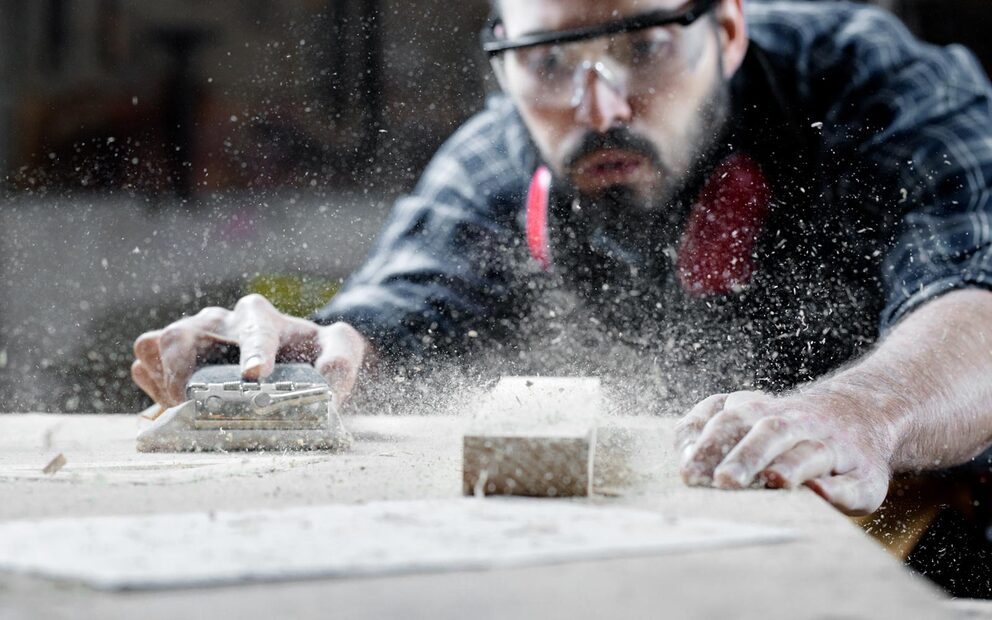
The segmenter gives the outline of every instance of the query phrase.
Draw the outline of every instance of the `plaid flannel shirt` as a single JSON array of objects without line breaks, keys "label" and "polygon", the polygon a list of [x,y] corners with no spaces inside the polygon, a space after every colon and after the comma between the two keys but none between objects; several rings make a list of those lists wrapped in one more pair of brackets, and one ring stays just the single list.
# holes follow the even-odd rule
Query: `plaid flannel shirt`
[{"label": "plaid flannel shirt", "polygon": [[[845,3],[772,1],[746,5],[751,43],[761,48],[791,116],[816,127],[816,174],[826,174],[818,191],[820,209],[866,194],[866,187],[878,190],[860,207],[877,215],[893,242],[885,246],[879,275],[885,306],[877,323],[881,334],[920,305],[945,292],[965,287],[992,287],[992,207],[989,190],[992,173],[992,109],[988,79],[971,54],[959,46],[935,47],[916,40],[893,15],[872,7]],[[526,266],[521,259],[524,197],[538,158],[523,123],[506,98],[497,96],[453,135],[435,156],[412,193],[399,199],[386,226],[363,267],[350,277],[338,295],[312,318],[324,324],[339,320],[352,324],[386,352],[421,354],[446,338],[457,338],[478,326],[512,319],[519,287],[527,285]],[[746,66],[733,79],[738,84],[754,79]]]}]

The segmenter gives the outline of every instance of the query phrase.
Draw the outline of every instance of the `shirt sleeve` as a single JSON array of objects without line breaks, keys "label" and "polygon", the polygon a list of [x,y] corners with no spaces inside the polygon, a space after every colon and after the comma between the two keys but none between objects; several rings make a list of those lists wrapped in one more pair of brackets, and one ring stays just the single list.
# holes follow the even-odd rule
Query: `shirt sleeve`
[{"label": "shirt sleeve", "polygon": [[961,46],[937,47],[918,41],[896,18],[878,9],[861,7],[840,12],[841,17],[798,62],[809,69],[810,99],[832,102],[823,109],[822,158],[838,201],[859,200],[862,211],[874,212],[885,234],[880,237],[888,249],[880,269],[885,293],[885,307],[879,320],[882,334],[920,305],[945,292],[965,287],[992,288],[992,195],[992,106],[988,79],[972,55]]},{"label": "shirt sleeve", "polygon": [[358,329],[387,357],[422,356],[438,353],[458,354],[506,325],[519,308],[517,288],[512,283],[521,245],[515,217],[521,198],[505,183],[520,176],[513,166],[506,140],[507,115],[491,107],[465,125],[442,147],[427,168],[413,193],[398,200],[384,229],[363,266],[348,279],[340,292],[311,318],[322,325],[343,320]]}]

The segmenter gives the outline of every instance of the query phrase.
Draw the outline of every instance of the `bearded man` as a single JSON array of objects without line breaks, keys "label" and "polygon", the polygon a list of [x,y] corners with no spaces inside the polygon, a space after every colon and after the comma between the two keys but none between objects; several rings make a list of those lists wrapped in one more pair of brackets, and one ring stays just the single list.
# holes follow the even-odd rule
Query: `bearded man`
[{"label": "bearded man", "polygon": [[[177,404],[192,370],[220,344],[238,344],[245,378],[265,377],[280,359],[306,359],[327,377],[340,398],[352,391],[364,361],[461,360],[474,352],[496,350],[516,361],[539,359],[533,337],[553,323],[564,333],[580,327],[558,313],[575,311],[607,343],[621,341],[642,352],[643,368],[689,368],[682,392],[714,391],[691,409],[678,426],[685,480],[725,488],[807,485],[848,514],[870,513],[883,502],[892,474],[965,463],[992,443],[992,196],[992,118],[989,84],[974,59],[960,47],[938,48],[917,42],[892,16],[874,8],[838,2],[742,2],[735,0],[500,0],[482,38],[502,90],[440,149],[412,194],[401,199],[367,261],[329,305],[309,319],[285,316],[260,296],[245,297],[230,311],[214,307],[138,338],[132,377],[157,403]],[[572,311],[560,302],[562,293],[576,302]]]}]

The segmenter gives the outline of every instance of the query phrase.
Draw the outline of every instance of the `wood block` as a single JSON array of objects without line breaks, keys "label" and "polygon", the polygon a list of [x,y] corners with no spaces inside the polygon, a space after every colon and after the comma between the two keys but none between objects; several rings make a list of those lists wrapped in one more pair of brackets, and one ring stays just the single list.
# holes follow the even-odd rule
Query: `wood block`
[{"label": "wood block", "polygon": [[517,495],[542,497],[590,495],[592,491],[594,455],[596,442],[596,421],[602,407],[600,381],[594,378],[563,378],[507,377],[502,379],[482,403],[463,439],[463,490],[466,495]]}]

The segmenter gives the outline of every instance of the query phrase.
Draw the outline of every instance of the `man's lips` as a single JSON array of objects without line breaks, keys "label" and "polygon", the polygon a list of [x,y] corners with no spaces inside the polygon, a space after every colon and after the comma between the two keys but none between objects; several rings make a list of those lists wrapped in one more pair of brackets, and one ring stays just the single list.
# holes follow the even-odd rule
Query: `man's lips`
[{"label": "man's lips", "polygon": [[573,169],[574,180],[580,185],[594,185],[601,186],[621,183],[628,181],[645,167],[649,165],[649,159],[645,155],[632,151],[616,149],[604,149],[590,154],[579,160]]}]

